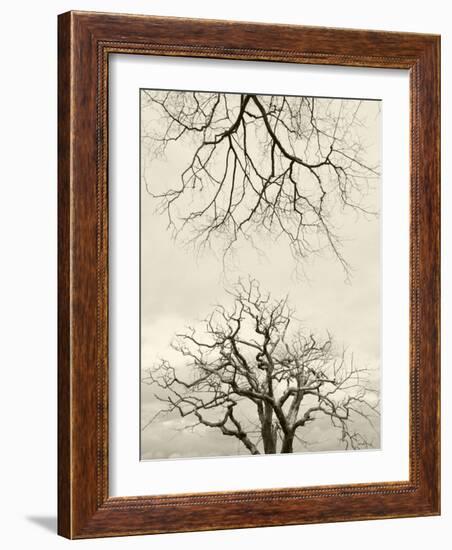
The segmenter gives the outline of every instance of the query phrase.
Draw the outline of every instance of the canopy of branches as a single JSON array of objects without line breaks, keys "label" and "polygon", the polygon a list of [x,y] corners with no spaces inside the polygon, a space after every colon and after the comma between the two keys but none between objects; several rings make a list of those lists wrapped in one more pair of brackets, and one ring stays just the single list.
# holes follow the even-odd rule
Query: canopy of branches
[{"label": "canopy of branches", "polygon": [[357,418],[363,420],[371,427],[378,416],[378,395],[371,383],[367,369],[357,367],[350,356],[335,347],[331,336],[321,337],[305,331],[296,319],[287,299],[273,300],[270,295],[263,293],[256,281],[239,282],[230,293],[232,304],[229,309],[219,304],[198,330],[191,328],[177,336],[173,346],[183,360],[174,364],[165,359],[149,370],[144,382],[155,385],[157,398],[163,405],[157,415],[175,413],[193,420],[192,427],[201,425],[219,430],[226,436],[234,437],[252,454],[292,453],[295,444],[305,442],[304,428],[322,418],[328,420],[345,448],[364,448],[375,442],[355,430]]},{"label": "canopy of branches", "polygon": [[378,175],[378,166],[372,166],[366,160],[366,146],[359,131],[361,101],[247,94],[234,94],[143,90],[142,108],[152,110],[151,124],[143,130],[143,142],[153,158],[176,153],[175,144],[191,150],[190,159],[179,177],[169,188],[160,186],[151,173],[144,175],[148,191],[159,200],[159,211],[166,213],[174,237],[201,250],[207,247],[220,247],[225,257],[234,252],[241,242],[249,242],[261,250],[263,239],[285,240],[297,262],[312,254],[328,250],[349,275],[349,265],[341,249],[341,231],[337,213],[344,208],[366,215],[376,214],[368,200],[369,191]]}]

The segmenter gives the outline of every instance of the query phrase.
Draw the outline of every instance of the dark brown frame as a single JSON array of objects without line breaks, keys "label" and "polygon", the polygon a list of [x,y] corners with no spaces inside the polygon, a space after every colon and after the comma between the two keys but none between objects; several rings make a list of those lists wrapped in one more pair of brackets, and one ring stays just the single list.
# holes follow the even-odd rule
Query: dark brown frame
[{"label": "dark brown frame", "polygon": [[[58,532],[65,537],[75,538],[295,524],[383,518],[437,515],[440,510],[440,425],[439,420],[440,368],[440,210],[440,37],[431,35],[353,30],[81,12],[69,12],[59,16],[58,175],[59,240],[58,393],[58,458]],[[135,497],[108,497],[108,149],[108,62],[110,53],[180,56],[405,69],[410,71],[411,132],[410,237],[410,481],[202,494]]]}]

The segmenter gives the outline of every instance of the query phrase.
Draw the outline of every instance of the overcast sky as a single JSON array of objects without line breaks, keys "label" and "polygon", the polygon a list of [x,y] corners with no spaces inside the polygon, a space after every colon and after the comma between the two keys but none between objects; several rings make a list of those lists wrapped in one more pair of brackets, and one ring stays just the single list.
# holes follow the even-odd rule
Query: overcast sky
[{"label": "overcast sky", "polygon": [[[142,179],[141,193],[141,366],[144,372],[162,357],[177,360],[169,347],[175,333],[203,318],[212,311],[213,305],[226,300],[224,287],[239,277],[251,275],[275,297],[289,296],[290,302],[296,309],[296,315],[310,330],[324,334],[327,329],[334,335],[335,341],[353,351],[356,361],[375,370],[374,380],[378,381],[380,347],[380,219],[376,217],[364,218],[351,211],[341,211],[340,219],[334,220],[345,237],[343,253],[353,268],[351,283],[346,283],[342,266],[327,254],[313,258],[306,266],[304,276],[297,276],[288,247],[281,243],[266,243],[265,258],[258,255],[249,247],[242,246],[234,266],[224,274],[221,261],[212,254],[198,257],[173,241],[166,227],[167,219],[155,212],[156,200],[148,193]],[[180,429],[184,425],[177,415],[160,418],[142,432],[141,449],[143,459],[170,457],[214,456],[244,453],[235,439],[222,436],[218,430],[205,428],[193,431]],[[190,148],[182,148],[177,142],[167,149],[166,158],[156,160],[147,155],[146,148],[142,147],[142,174],[146,175],[148,185],[158,182],[159,188],[173,186],[190,157]],[[363,126],[358,129],[365,144],[369,163],[378,163],[380,143],[380,106],[378,101],[363,101],[359,113]],[[331,437],[328,422],[312,423],[311,436],[317,442],[309,448],[315,451],[338,448],[337,440]],[[154,388],[142,384],[141,403],[142,424],[146,422],[161,406],[154,398]],[[380,188],[378,181],[368,201],[374,209],[379,210]],[[143,133],[153,117],[148,110],[141,109]]]}]

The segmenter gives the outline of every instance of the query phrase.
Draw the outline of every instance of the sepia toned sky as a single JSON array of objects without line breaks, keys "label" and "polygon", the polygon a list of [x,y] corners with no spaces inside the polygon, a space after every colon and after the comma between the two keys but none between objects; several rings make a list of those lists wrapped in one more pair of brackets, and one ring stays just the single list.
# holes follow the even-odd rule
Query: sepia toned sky
[{"label": "sepia toned sky", "polygon": [[[353,211],[341,210],[334,222],[344,237],[343,254],[353,268],[351,279],[348,283],[341,265],[327,253],[310,258],[301,273],[296,271],[289,248],[281,241],[265,243],[265,255],[258,254],[250,245],[242,245],[233,266],[224,271],[220,255],[211,252],[198,257],[194,252],[173,241],[167,227],[167,217],[156,213],[156,200],[147,192],[146,185],[158,184],[159,188],[172,187],[191,158],[192,150],[175,142],[167,148],[165,157],[155,159],[148,155],[146,147],[142,146],[141,219],[141,368],[143,373],[161,358],[181,361],[168,346],[176,333],[208,316],[215,304],[227,301],[225,288],[239,278],[250,275],[260,281],[261,287],[277,298],[288,295],[290,304],[296,309],[296,317],[308,328],[323,335],[329,330],[337,342],[353,352],[355,363],[374,369],[373,380],[379,382],[380,332],[380,218],[360,215]],[[239,447],[235,438],[224,437],[218,430],[203,427],[187,431],[179,416],[175,414],[158,418],[141,433],[141,458],[145,459],[246,454],[246,449]],[[359,111],[361,124],[357,130],[366,149],[366,158],[370,164],[378,164],[380,147],[380,101],[363,101]],[[338,450],[337,438],[332,438],[328,421],[316,421],[311,426],[310,438],[314,441],[309,451]],[[154,397],[154,388],[142,383],[141,392],[141,421],[144,425],[162,405]],[[380,186],[377,180],[368,198],[368,205],[378,212],[380,200]],[[143,134],[153,121],[151,110],[143,108],[141,114]]]}]

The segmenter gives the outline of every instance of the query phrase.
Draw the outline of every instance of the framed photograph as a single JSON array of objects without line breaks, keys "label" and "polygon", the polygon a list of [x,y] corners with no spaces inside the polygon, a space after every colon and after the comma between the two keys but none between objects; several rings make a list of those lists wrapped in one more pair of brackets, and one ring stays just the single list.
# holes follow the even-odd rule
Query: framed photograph
[{"label": "framed photograph", "polygon": [[58,531],[67,539],[432,515],[440,514],[440,305],[440,151],[439,138],[440,37],[431,35],[81,12],[59,15],[58,199],[59,209],[59,411]]}]

